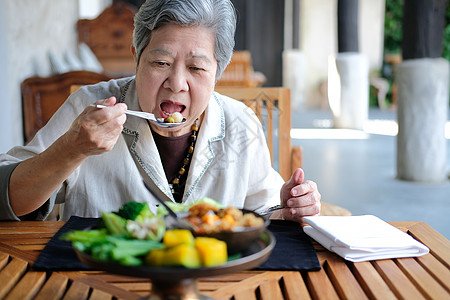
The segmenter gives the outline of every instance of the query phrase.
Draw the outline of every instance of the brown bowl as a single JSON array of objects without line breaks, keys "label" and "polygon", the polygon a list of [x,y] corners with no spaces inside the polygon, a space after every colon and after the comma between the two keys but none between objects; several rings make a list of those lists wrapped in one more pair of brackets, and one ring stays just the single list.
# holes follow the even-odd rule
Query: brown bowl
[{"label": "brown bowl", "polygon": [[227,245],[228,254],[230,255],[243,252],[249,248],[260,236],[267,228],[270,223],[270,220],[264,218],[255,212],[243,209],[240,210],[244,213],[251,213],[258,217],[263,219],[265,223],[261,226],[255,227],[242,227],[235,231],[227,231],[215,233],[202,234],[198,234],[193,232],[194,236],[204,236],[216,238],[220,240],[225,241]]},{"label": "brown bowl", "polygon": [[265,262],[269,257],[276,243],[275,236],[269,231],[265,231],[259,235],[257,239],[243,252],[241,257],[227,262],[223,265],[211,267],[205,267],[190,269],[182,267],[156,267],[140,266],[136,267],[119,265],[121,264],[95,260],[89,255],[74,248],[78,258],[86,265],[94,269],[107,271],[112,273],[130,276],[148,278],[152,280],[152,295],[156,299],[209,299],[204,296],[198,294],[195,278],[222,275],[252,269]]}]

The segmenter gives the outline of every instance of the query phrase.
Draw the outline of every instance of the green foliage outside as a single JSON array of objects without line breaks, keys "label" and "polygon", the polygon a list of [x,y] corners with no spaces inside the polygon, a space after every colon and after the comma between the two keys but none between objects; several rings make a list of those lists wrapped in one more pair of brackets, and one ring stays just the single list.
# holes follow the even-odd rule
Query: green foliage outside
[{"label": "green foliage outside", "polygon": [[446,12],[446,26],[444,30],[443,49],[443,57],[448,60],[450,61],[450,4],[449,2]]},{"label": "green foliage outside", "polygon": [[401,54],[402,30],[403,4],[403,0],[390,0],[386,2],[384,33],[384,46],[385,54]]},{"label": "green foliage outside", "polygon": [[[384,31],[384,55],[401,55],[402,49],[402,32],[403,4],[405,0],[387,0],[385,4],[386,5]],[[446,26],[444,30],[443,45],[443,50],[442,57],[450,61],[450,3],[446,10]],[[392,98],[393,66],[385,62],[381,74],[385,78],[389,81],[390,87],[387,97],[387,102],[392,103]]]},{"label": "green foliage outside", "polygon": [[[388,0],[385,5],[386,5],[385,17],[384,32],[384,46],[385,54],[401,54],[402,33],[402,29],[403,7],[404,0]],[[444,30],[443,47],[443,57],[450,61],[450,5],[447,6],[446,13],[446,26]]]}]

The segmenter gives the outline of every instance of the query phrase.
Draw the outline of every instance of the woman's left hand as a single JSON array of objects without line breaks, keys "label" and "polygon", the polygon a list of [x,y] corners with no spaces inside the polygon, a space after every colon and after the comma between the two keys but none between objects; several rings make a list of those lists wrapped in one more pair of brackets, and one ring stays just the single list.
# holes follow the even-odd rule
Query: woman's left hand
[{"label": "woman's left hand", "polygon": [[288,208],[282,209],[282,215],[285,220],[291,220],[301,222],[303,218],[301,217],[319,215],[321,205],[320,202],[321,196],[318,191],[316,182],[304,180],[304,172],[301,168],[297,168],[294,172],[290,179],[282,186],[280,194],[281,200],[281,205]]}]

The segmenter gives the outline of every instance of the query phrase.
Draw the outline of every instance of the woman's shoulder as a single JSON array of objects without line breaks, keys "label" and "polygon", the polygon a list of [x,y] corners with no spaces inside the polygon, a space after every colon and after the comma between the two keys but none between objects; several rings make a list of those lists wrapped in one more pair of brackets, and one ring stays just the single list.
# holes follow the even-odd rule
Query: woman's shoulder
[{"label": "woman's shoulder", "polygon": [[228,96],[215,92],[215,94],[220,106],[222,107],[226,116],[230,116],[247,118],[249,117],[253,118],[257,118],[253,110],[242,101],[237,100]]},{"label": "woman's shoulder", "polygon": [[218,92],[214,92],[215,95],[222,106],[225,107],[232,109],[237,109],[235,108],[243,109],[247,107],[243,102],[230,97],[219,93]]},{"label": "woman's shoulder", "polygon": [[222,108],[224,115],[226,127],[229,130],[239,128],[248,131],[252,132],[256,132],[260,130],[262,126],[258,118],[252,109],[243,102],[215,92],[215,95],[218,103]]},{"label": "woman's shoulder", "polygon": [[90,85],[86,85],[79,88],[74,94],[74,96],[80,96],[80,98],[86,99],[92,102],[92,99],[99,99],[108,98],[112,96],[116,96],[118,100],[122,93],[124,89],[126,89],[129,84],[135,77],[125,77],[127,78],[112,79],[108,81],[103,81],[96,84]]}]

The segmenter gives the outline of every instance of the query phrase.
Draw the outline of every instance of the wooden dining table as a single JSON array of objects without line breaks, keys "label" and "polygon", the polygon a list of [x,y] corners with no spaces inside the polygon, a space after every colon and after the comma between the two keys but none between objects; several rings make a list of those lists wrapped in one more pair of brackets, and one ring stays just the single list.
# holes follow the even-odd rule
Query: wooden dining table
[{"label": "wooden dining table", "polygon": [[[450,241],[424,222],[389,222],[394,226],[407,233],[430,248],[430,254],[414,258],[388,259],[354,263],[347,261],[325,249],[313,241],[322,268],[318,271],[303,272],[299,271],[261,271],[251,270],[213,277],[197,279],[197,284],[200,294],[216,299],[354,299],[450,299]],[[144,278],[129,277],[100,271],[35,271],[32,266],[47,243],[66,222],[60,221],[29,221],[15,222],[5,221],[0,223],[0,299],[138,299],[151,294],[151,280]]]}]

